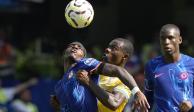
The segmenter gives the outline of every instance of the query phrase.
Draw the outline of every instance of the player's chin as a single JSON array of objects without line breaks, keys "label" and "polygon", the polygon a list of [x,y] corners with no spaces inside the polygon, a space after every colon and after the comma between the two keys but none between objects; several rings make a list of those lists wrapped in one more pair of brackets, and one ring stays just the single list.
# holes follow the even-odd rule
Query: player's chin
[{"label": "player's chin", "polygon": [[102,60],[102,61],[107,62],[107,58],[108,59],[106,55],[103,55]]},{"label": "player's chin", "polygon": [[76,56],[74,54],[70,54],[66,56],[68,57],[67,58],[71,60],[76,60]]},{"label": "player's chin", "polygon": [[170,50],[169,51],[165,51],[165,54],[172,55],[174,52]]},{"label": "player's chin", "polygon": [[107,63],[114,64],[112,65],[116,65],[118,64],[114,61],[110,59],[107,59]]},{"label": "player's chin", "polygon": [[112,62],[110,58],[108,57],[107,57],[103,59],[105,60],[104,61],[108,63],[111,63]]}]

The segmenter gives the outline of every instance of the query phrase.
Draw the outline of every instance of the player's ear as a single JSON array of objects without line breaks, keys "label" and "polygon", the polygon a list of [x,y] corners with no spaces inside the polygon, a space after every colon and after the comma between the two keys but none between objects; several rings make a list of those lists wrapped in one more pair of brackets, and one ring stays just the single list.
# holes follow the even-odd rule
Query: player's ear
[{"label": "player's ear", "polygon": [[182,42],[182,36],[179,36],[179,44],[183,43]]},{"label": "player's ear", "polygon": [[123,60],[127,60],[129,57],[130,56],[126,54],[123,56]]}]

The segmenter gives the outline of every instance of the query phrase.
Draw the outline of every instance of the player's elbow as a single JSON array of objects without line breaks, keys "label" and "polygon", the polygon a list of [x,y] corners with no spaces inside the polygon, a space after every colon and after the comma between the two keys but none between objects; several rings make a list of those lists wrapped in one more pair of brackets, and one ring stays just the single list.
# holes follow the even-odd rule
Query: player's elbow
[{"label": "player's elbow", "polygon": [[115,101],[113,105],[112,103],[112,107],[110,108],[113,112],[114,111],[119,107],[119,103],[118,105]]},{"label": "player's elbow", "polygon": [[106,105],[107,107],[113,111],[115,111],[118,107],[117,103],[113,101],[109,101],[109,105]]},{"label": "player's elbow", "polygon": [[110,101],[109,105],[110,103],[109,109],[113,110],[114,111],[119,107],[121,103],[119,101],[112,97],[109,97],[109,103]]},{"label": "player's elbow", "polygon": [[115,73],[116,77],[121,77],[119,76],[125,75],[125,73],[124,68],[116,66],[113,72],[114,75]]}]

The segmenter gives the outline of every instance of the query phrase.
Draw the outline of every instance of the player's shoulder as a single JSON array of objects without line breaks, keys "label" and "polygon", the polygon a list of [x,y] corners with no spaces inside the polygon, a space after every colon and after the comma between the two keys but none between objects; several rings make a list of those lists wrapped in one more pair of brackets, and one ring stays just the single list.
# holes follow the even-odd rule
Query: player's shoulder
[{"label": "player's shoulder", "polygon": [[82,63],[86,65],[91,65],[95,63],[96,63],[100,62],[96,59],[94,58],[83,58],[79,61]]},{"label": "player's shoulder", "polygon": [[187,60],[194,60],[194,58],[190,56],[185,54],[181,54],[182,57]]},{"label": "player's shoulder", "polygon": [[159,56],[155,57],[149,60],[146,65],[149,66],[147,65],[152,66],[157,65],[162,62],[162,56]]},{"label": "player's shoulder", "polygon": [[185,54],[181,54],[181,56],[182,60],[186,63],[194,63],[194,58],[190,56]]}]

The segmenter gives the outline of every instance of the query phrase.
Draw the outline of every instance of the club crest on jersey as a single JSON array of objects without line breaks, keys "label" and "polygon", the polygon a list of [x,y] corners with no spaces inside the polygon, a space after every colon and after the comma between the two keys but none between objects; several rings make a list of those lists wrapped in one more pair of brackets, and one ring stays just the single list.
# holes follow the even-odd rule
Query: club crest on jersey
[{"label": "club crest on jersey", "polygon": [[95,60],[93,58],[89,58],[83,62],[87,65],[92,65],[93,62],[94,64]]},{"label": "club crest on jersey", "polygon": [[186,72],[182,72],[180,75],[180,79],[183,80],[187,79],[188,77],[188,73]]}]

